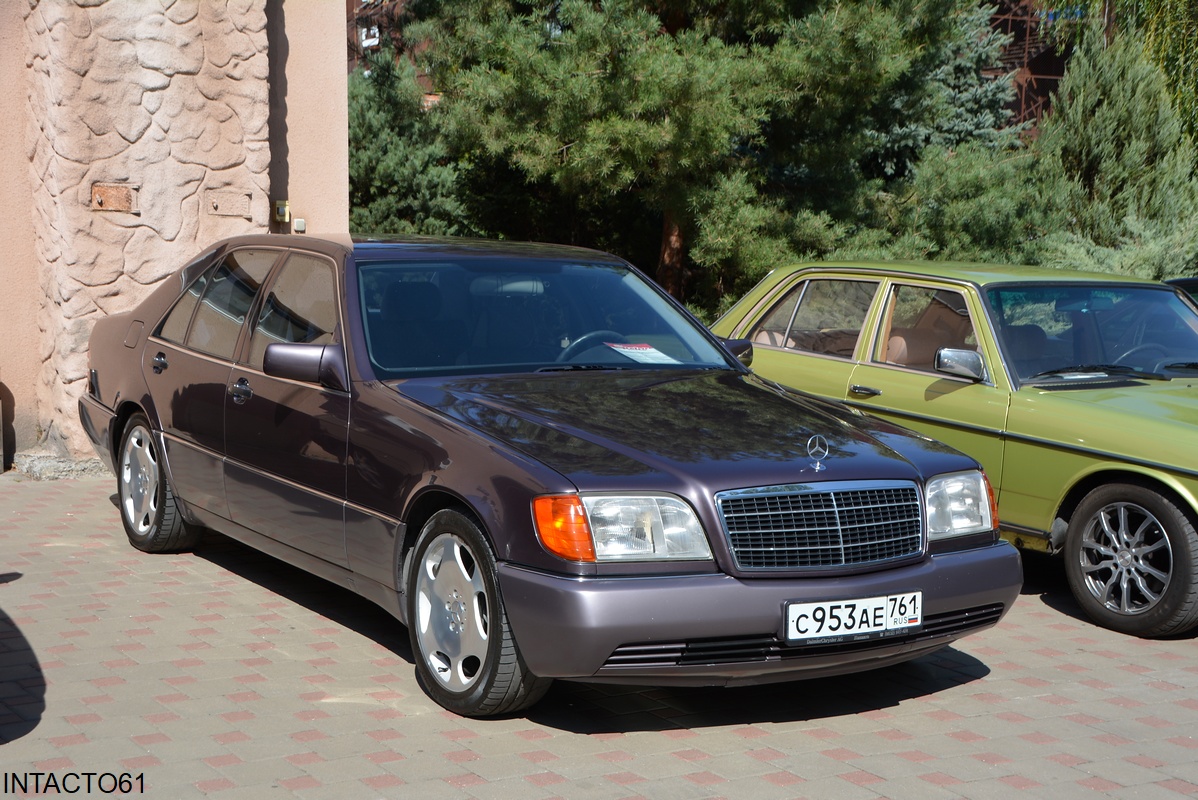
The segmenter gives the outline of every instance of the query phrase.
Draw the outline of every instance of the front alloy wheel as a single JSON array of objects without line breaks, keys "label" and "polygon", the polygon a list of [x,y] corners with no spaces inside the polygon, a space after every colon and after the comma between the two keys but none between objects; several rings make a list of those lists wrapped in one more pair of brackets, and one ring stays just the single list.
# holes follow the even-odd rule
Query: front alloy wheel
[{"label": "front alloy wheel", "polygon": [[417,566],[416,593],[416,628],[420,641],[420,649],[433,676],[447,690],[460,693],[469,690],[478,679],[481,667],[487,656],[490,627],[489,603],[485,584],[470,548],[453,533],[441,533],[429,544]]},{"label": "front alloy wheel", "polygon": [[1066,544],[1066,569],[1072,591],[1087,614],[1106,627],[1146,638],[1182,632],[1198,623],[1198,582],[1194,579],[1198,566],[1198,536],[1189,518],[1171,500],[1147,488],[1132,484],[1113,484],[1093,490],[1078,507],[1070,523]]},{"label": "front alloy wheel", "polygon": [[524,664],[510,630],[499,593],[496,567],[489,544],[472,520],[456,510],[447,509],[436,513],[424,526],[410,554],[406,572],[408,625],[418,676],[430,696],[442,706],[460,715],[482,717],[514,712],[532,706],[545,692],[552,681],[534,676]]}]

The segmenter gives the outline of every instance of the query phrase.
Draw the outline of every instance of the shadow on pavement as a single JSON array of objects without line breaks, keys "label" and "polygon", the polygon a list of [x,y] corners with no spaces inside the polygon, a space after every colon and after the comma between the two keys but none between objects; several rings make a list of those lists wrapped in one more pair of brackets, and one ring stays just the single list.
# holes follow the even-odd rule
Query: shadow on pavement
[{"label": "shadow on pavement", "polygon": [[[594,734],[797,721],[813,721],[896,706],[901,702],[981,679],[990,669],[979,660],[950,646],[906,664],[851,675],[749,687],[656,687],[556,682],[545,698],[523,716],[534,723],[570,732]],[[208,532],[196,555],[366,637],[383,646],[412,665],[414,660],[404,627],[386,611],[355,594],[222,535]]]},{"label": "shadow on pavement", "polygon": [[384,647],[409,663],[414,663],[405,628],[390,614],[372,602],[354,593],[218,533],[208,531],[194,554],[365,637]]},{"label": "shadow on pavement", "polygon": [[1043,604],[1056,611],[1076,620],[1092,624],[1075,600],[1068,585],[1063,560],[1059,557],[1031,551],[1021,551],[1024,573],[1024,582],[1020,595],[1026,598],[1038,597]]},{"label": "shadow on pavement", "polygon": [[989,673],[989,668],[973,657],[949,647],[936,653],[893,667],[850,675],[747,687],[663,688],[557,682],[543,700],[526,715],[530,722],[574,733],[594,734],[802,721],[812,722],[897,706],[900,702],[980,679]]},{"label": "shadow on pavement", "polygon": [[[0,607],[0,745],[19,739],[34,730],[40,722],[45,711],[46,682],[38,658],[20,629],[6,612]],[[0,584],[10,583],[21,578],[21,573],[0,573]]]},{"label": "shadow on pavement", "polygon": [[[1076,602],[1069,587],[1061,557],[1034,552],[1023,552],[1024,583],[1020,594],[1025,597],[1038,597],[1042,603],[1057,612],[1088,625],[1095,625]],[[1198,627],[1179,634],[1161,637],[1166,640],[1198,639]]]}]

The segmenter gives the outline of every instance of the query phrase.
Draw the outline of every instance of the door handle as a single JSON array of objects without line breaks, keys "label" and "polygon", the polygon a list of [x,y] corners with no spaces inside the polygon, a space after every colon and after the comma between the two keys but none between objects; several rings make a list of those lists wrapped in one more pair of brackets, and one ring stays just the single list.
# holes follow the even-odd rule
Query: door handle
[{"label": "door handle", "polygon": [[156,374],[161,374],[169,365],[168,361],[164,353],[160,352],[155,355],[151,361],[152,367],[152,371]]},{"label": "door handle", "polygon": [[253,396],[253,392],[246,378],[242,378],[229,387],[228,391],[236,404],[243,404]]},{"label": "door handle", "polygon": [[880,396],[882,393],[881,389],[855,384],[849,386],[850,393],[873,397]]}]

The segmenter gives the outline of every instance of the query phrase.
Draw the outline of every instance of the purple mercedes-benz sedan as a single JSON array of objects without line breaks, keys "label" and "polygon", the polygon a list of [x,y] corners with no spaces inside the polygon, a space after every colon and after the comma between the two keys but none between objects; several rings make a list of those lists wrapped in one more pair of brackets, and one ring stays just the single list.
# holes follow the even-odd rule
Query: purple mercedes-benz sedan
[{"label": "purple mercedes-benz sedan", "polygon": [[635,268],[610,254],[559,246],[442,239],[336,241],[300,236],[260,235],[225,240],[195,258],[133,311],[97,321],[91,340],[89,387],[78,409],[95,447],[116,473],[122,521],[131,544],[151,553],[187,549],[212,528],[365,596],[393,613],[408,628],[418,676],[432,698],[449,710],[472,717],[511,713],[537,702],[553,678],[646,684],[720,685],[777,681],[865,670],[915,658],[998,622],[1020,592],[1020,557],[997,536],[993,491],[976,461],[930,439],[754,376],[748,342],[718,340]]}]

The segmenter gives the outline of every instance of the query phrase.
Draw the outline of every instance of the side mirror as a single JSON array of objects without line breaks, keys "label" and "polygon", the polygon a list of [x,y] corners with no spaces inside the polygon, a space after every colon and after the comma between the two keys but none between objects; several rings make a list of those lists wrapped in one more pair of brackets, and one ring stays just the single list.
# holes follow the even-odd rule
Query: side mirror
[{"label": "side mirror", "polygon": [[753,359],[753,345],[751,340],[745,339],[723,339],[722,341],[726,348],[740,363],[746,367],[751,367]]},{"label": "side mirror", "polygon": [[985,367],[981,354],[973,350],[950,348],[941,348],[936,352],[935,363],[935,369],[938,371],[980,382],[986,379]]},{"label": "side mirror", "polygon": [[267,346],[264,356],[263,371],[269,376],[315,384],[339,391],[348,391],[348,376],[343,348],[339,344],[325,345],[294,343],[274,343]]}]

